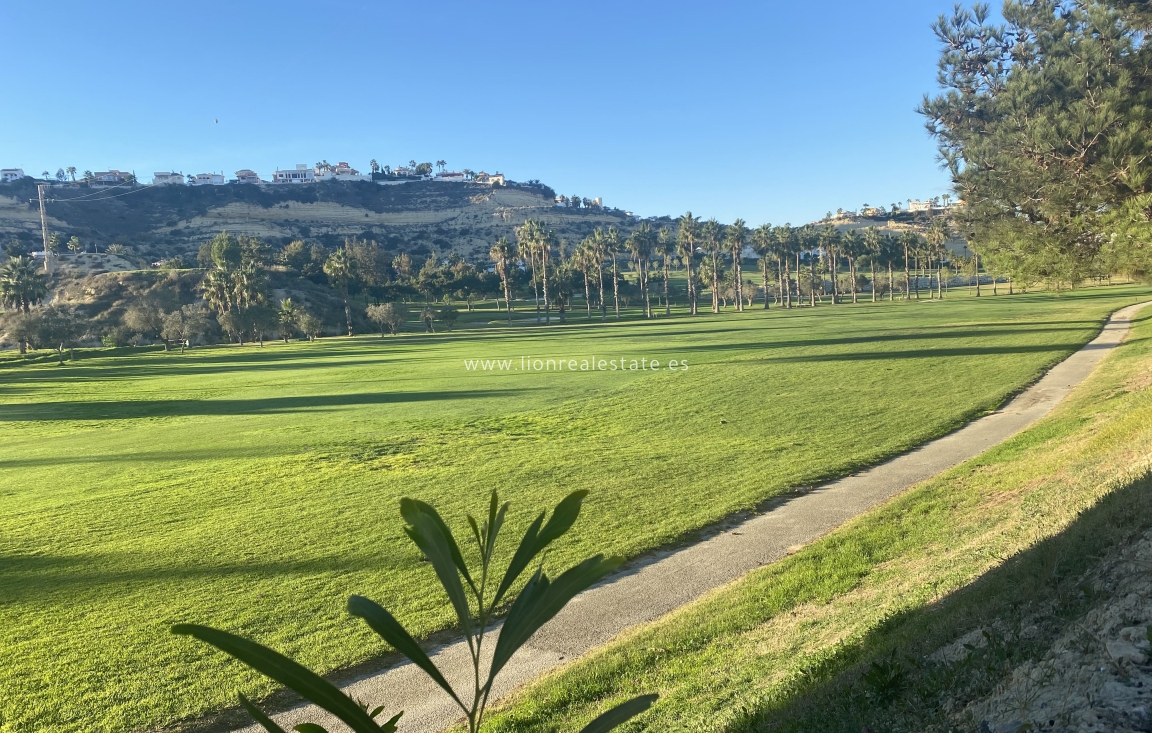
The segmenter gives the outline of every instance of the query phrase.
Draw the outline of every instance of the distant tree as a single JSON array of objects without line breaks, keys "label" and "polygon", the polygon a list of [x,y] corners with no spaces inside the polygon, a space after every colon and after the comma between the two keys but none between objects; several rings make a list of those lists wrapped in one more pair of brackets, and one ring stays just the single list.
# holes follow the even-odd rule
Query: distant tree
[{"label": "distant tree", "polygon": [[295,332],[298,325],[299,319],[302,314],[290,297],[280,301],[278,312],[277,314],[280,334],[285,343],[288,343],[290,338]]},{"label": "distant tree", "polygon": [[392,261],[392,266],[397,278],[402,282],[406,282],[411,280],[413,273],[413,266],[411,256],[407,253],[401,253]]},{"label": "distant tree", "polygon": [[355,280],[355,269],[354,262],[350,256],[347,247],[335,251],[330,255],[324,265],[324,271],[328,276],[331,285],[340,291],[343,299],[348,335],[353,336],[353,324],[349,297],[351,288]]},{"label": "distant tree", "polygon": [[36,314],[34,322],[34,335],[36,346],[56,349],[59,364],[63,366],[63,355],[65,348],[71,352],[76,343],[87,333],[87,323],[71,309],[59,306],[49,306]]},{"label": "distant tree", "polygon": [[264,341],[267,336],[278,329],[280,321],[278,311],[266,305],[256,304],[242,310],[243,322],[256,342],[257,341],[260,347],[264,347]]},{"label": "distant tree", "polygon": [[652,318],[652,314],[649,295],[648,276],[648,269],[650,261],[653,255],[656,242],[649,222],[645,221],[640,224],[627,239],[626,244],[638,272],[638,282],[643,300],[646,318]]},{"label": "distant tree", "polygon": [[322,324],[319,318],[307,311],[303,311],[299,316],[297,322],[300,329],[310,341],[314,341],[321,335],[323,328]]},{"label": "distant tree", "polygon": [[506,237],[501,237],[493,244],[489,254],[495,265],[495,270],[500,278],[505,301],[506,313],[509,327],[511,324],[511,269],[517,257],[516,247],[510,243]]},{"label": "distant tree", "polygon": [[446,330],[450,331],[458,320],[459,316],[459,309],[451,305],[447,305],[440,309],[437,315],[437,320],[444,324]]},{"label": "distant tree", "polygon": [[170,342],[175,341],[179,343],[180,353],[184,353],[185,346],[200,338],[208,329],[208,314],[202,305],[188,304],[164,316],[161,337],[165,343],[165,351],[169,349]]},{"label": "distant tree", "polygon": [[60,247],[60,236],[55,232],[50,234],[47,246],[47,252],[53,255],[58,254]]},{"label": "distant tree", "polygon": [[613,283],[615,315],[618,321],[620,318],[620,303],[619,280],[617,269],[617,260],[619,255],[623,250],[623,243],[617,229],[610,226],[603,241],[604,253],[610,259],[612,266],[612,279]]},{"label": "distant tree", "polygon": [[227,273],[231,272],[241,265],[244,253],[238,240],[226,232],[221,232],[211,242],[210,249],[212,262],[219,269]]},{"label": "distant tree", "polygon": [[420,316],[421,320],[424,324],[427,332],[432,333],[435,331],[433,324],[437,317],[437,311],[430,306],[425,306],[422,310]]},{"label": "distant tree", "polygon": [[862,245],[863,251],[867,257],[870,269],[871,299],[873,303],[877,302],[878,287],[876,277],[876,266],[883,256],[883,240],[878,229],[874,227],[869,227],[864,232]]},{"label": "distant tree", "polygon": [[689,305],[691,315],[697,315],[697,296],[693,271],[693,264],[695,256],[695,251],[699,236],[699,217],[694,217],[690,211],[679,218],[678,222],[677,243],[677,252],[686,268]]},{"label": "distant tree", "polygon": [[[762,278],[762,286],[764,293],[764,309],[768,309],[770,299],[768,285],[769,279],[768,258],[776,253],[776,243],[771,224],[763,224],[753,231],[751,237],[752,248],[758,254]],[[783,277],[781,269],[778,280],[781,288],[781,296],[783,292]],[[782,260],[777,257],[778,265]]]},{"label": "distant tree", "polygon": [[72,182],[76,182],[76,174],[77,170],[75,166],[69,166],[64,170],[70,177]]},{"label": "distant tree", "polygon": [[742,287],[742,269],[741,265],[743,249],[749,236],[749,232],[744,219],[737,218],[725,231],[725,243],[732,257],[732,273],[734,289],[734,300],[737,311],[744,311]]},{"label": "distant tree", "polygon": [[446,161],[442,159],[435,162],[435,166],[436,164],[437,169],[442,172],[446,166]]},{"label": "distant tree", "polygon": [[150,338],[158,337],[163,327],[163,312],[150,301],[140,301],[132,305],[126,310],[122,319],[124,325],[135,333]]},{"label": "distant tree", "polygon": [[408,308],[403,303],[393,302],[382,304],[375,304],[368,307],[367,316],[369,320],[378,324],[381,330],[381,336],[385,336],[385,328],[391,335],[396,335],[408,317]]},{"label": "distant tree", "polygon": [[18,256],[9,259],[0,269],[0,302],[7,306],[28,314],[32,306],[44,298],[48,291],[47,279],[33,259],[28,257]]},{"label": "distant tree", "polygon": [[715,218],[707,220],[701,229],[701,244],[704,254],[710,258],[709,272],[712,283],[712,313],[720,313],[720,280],[724,269],[719,259],[723,249],[723,238],[724,234],[723,227]]},{"label": "distant tree", "polygon": [[661,258],[661,271],[663,279],[663,296],[666,316],[670,316],[669,286],[671,265],[675,250],[675,241],[671,230],[666,227],[661,227],[657,234],[656,242],[654,251],[655,255]]},{"label": "distant tree", "polygon": [[375,174],[379,172],[380,167],[377,161],[373,158],[370,162],[369,166],[372,173]]},{"label": "distant tree", "polygon": [[67,247],[74,255],[78,255],[83,248],[81,241],[77,236],[73,236],[68,240]]}]

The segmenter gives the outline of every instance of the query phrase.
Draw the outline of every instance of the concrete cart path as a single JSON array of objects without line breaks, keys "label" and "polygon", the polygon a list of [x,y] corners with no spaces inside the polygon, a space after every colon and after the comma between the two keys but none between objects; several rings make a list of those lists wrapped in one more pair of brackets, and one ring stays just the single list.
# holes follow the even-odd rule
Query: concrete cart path
[{"label": "concrete cart path", "polygon": [[[783,558],[789,551],[814,540],[908,488],[987,450],[1040,420],[1092,372],[1095,366],[1124,339],[1139,304],[1115,312],[1098,337],[1049,371],[1040,381],[997,411],[957,431],[871,469],[808,491],[785,496],[763,513],[736,523],[710,538],[682,548],[650,554],[627,565],[626,569],[577,597],[525,645],[499,675],[491,699],[496,700],[542,674],[605,643],[629,627],[655,619],[755,569]],[[357,699],[386,707],[383,719],[404,710],[400,733],[439,732],[461,718],[459,708],[413,664],[404,663],[345,685],[345,692]],[[470,686],[471,666],[466,645],[461,640],[437,648],[431,657],[453,685]],[[312,705],[301,705],[273,717],[286,730],[301,722],[318,722],[334,733],[348,728]],[[253,725],[243,733],[258,733],[263,730]]]}]

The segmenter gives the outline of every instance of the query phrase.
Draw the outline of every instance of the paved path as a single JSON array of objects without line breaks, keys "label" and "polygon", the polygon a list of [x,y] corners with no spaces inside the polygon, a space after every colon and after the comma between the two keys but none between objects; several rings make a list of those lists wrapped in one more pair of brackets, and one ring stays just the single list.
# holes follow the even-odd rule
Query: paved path
[{"label": "paved path", "polygon": [[[810,542],[913,485],[977,455],[1019,432],[1049,413],[1128,334],[1130,318],[1142,304],[1118,310],[1097,337],[1000,410],[946,436],[874,468],[800,494],[785,497],[763,513],[733,525],[706,540],[683,548],[647,555],[603,583],[579,595],[556,618],[540,630],[502,671],[492,695],[494,700],[547,671],[605,643],[629,627],[655,619],[759,567],[781,559],[791,550]],[[461,717],[449,698],[414,666],[406,663],[348,684],[344,689],[355,698],[386,706],[386,716],[404,709],[400,733],[429,733],[446,728]],[[431,657],[454,685],[469,682],[470,661],[463,641],[441,646]],[[285,729],[302,722],[320,722],[333,733],[347,730],[340,722],[307,704],[274,716]],[[253,726],[243,732],[256,733],[261,730]]]}]

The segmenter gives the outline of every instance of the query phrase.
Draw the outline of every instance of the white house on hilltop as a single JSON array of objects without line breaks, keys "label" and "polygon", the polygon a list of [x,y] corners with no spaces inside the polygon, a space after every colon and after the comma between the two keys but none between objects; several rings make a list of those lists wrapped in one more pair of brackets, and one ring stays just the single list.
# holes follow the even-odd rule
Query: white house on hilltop
[{"label": "white house on hilltop", "polygon": [[221,174],[211,173],[202,173],[194,176],[190,183],[194,186],[215,185],[226,185],[225,177]]},{"label": "white house on hilltop", "polygon": [[152,185],[185,185],[185,178],[184,174],[175,172],[154,172]]},{"label": "white house on hilltop", "polygon": [[359,171],[353,168],[347,162],[340,162],[330,168],[326,168],[316,167],[314,173],[314,180],[318,182],[323,181],[371,181],[371,176],[360,175]]},{"label": "white house on hilltop", "polygon": [[476,174],[474,178],[475,182],[501,186],[505,185],[505,179],[503,174],[498,172],[491,174],[481,171]]},{"label": "white house on hilltop", "polygon": [[272,183],[277,184],[290,184],[311,183],[314,178],[314,171],[305,164],[297,164],[295,169],[285,170],[278,170],[273,173]]},{"label": "white house on hilltop", "polygon": [[434,175],[434,180],[445,182],[463,182],[466,180],[465,175],[461,172],[441,172]]},{"label": "white house on hilltop", "polygon": [[109,170],[111,171],[95,172],[93,175],[92,185],[99,186],[114,186],[122,184],[128,179],[129,173],[116,170]]},{"label": "white house on hilltop", "polygon": [[249,169],[243,169],[236,172],[236,183],[243,184],[258,184],[263,182],[257,173]]},{"label": "white house on hilltop", "polygon": [[17,168],[11,169],[0,169],[0,182],[4,183],[8,183],[19,180],[25,177],[24,170]]}]

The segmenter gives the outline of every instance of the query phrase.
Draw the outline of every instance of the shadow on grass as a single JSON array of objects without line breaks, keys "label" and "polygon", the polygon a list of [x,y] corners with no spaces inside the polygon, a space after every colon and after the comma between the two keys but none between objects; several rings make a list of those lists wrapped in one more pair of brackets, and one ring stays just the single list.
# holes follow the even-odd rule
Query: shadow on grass
[{"label": "shadow on grass", "polygon": [[286,576],[329,577],[356,572],[390,570],[408,566],[416,561],[411,556],[384,553],[371,556],[346,555],[290,561],[272,559],[235,563],[172,561],[139,566],[140,557],[135,555],[59,556],[37,555],[0,555],[0,605],[25,601],[39,602],[51,596],[83,594],[93,591],[108,597],[126,586],[158,592],[157,584],[176,583],[192,580],[199,582],[227,579],[230,584],[241,578],[246,585],[268,579],[282,579]]},{"label": "shadow on grass", "polygon": [[[894,615],[859,640],[820,657],[768,701],[726,727],[725,731],[745,731],[857,733],[862,730],[923,730],[946,723],[939,715],[946,698],[961,705],[988,696],[1020,663],[1042,656],[1069,625],[1103,599],[1083,582],[1081,576],[1152,526],[1152,477],[1146,475],[1102,499],[1060,533],[1011,558],[967,586],[930,605]],[[930,661],[926,656],[977,628],[989,631],[988,644],[956,662]],[[877,678],[901,680],[887,689],[878,689]],[[867,675],[878,668],[899,674]],[[1030,634],[1020,633],[1031,625]]]},{"label": "shadow on grass", "polygon": [[47,402],[6,405],[0,413],[0,422],[71,420],[77,421],[182,416],[259,415],[310,411],[327,411],[348,406],[397,404],[505,397],[521,394],[527,390],[480,390],[389,392],[297,396],[245,399],[193,400],[183,399],[160,400]]}]

